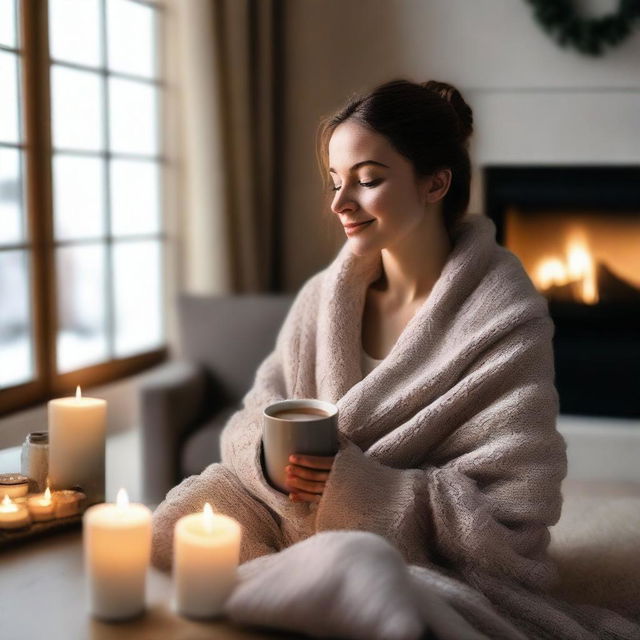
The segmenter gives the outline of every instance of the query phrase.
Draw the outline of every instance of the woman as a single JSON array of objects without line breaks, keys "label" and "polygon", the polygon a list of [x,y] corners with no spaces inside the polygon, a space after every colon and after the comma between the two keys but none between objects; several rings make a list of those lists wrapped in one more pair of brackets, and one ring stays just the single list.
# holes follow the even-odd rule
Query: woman
[{"label": "woman", "polygon": [[[359,530],[379,535],[400,551],[420,585],[439,590],[474,626],[492,637],[542,637],[587,638],[616,628],[630,634],[625,620],[607,610],[571,607],[545,596],[558,577],[548,553],[549,527],[559,520],[562,501],[560,486],[566,472],[566,444],[556,429],[558,399],[554,384],[551,322],[546,301],[536,291],[516,257],[495,243],[495,226],[485,217],[467,214],[471,170],[467,147],[472,128],[472,112],[458,91],[450,85],[432,81],[421,84],[400,80],[383,84],[364,97],[355,96],[319,129],[319,158],[333,196],[331,208],[348,238],[331,264],[305,282],[288,313],[272,352],[258,368],[254,385],[224,429],[221,440],[222,460],[171,490],[154,515],[154,560],[161,568],[170,566],[173,522],[184,513],[200,510],[205,501],[243,523],[241,563],[288,548],[324,531]],[[323,399],[339,405],[340,450],[334,458],[298,456],[289,463],[289,496],[274,489],[266,479],[262,464],[261,417],[264,406],[281,398]]]},{"label": "woman", "polygon": [[[355,255],[382,254],[382,271],[380,278],[368,287],[362,322],[362,370],[367,374],[386,356],[409,321],[426,300],[445,263],[451,249],[450,233],[468,206],[471,171],[466,142],[472,131],[472,113],[458,92],[449,85],[432,81],[420,86],[402,82],[393,82],[381,87],[367,99],[356,98],[321,126],[319,140],[319,158],[324,179],[332,178],[326,186],[335,193],[330,207],[344,228],[352,251]],[[333,460],[306,456],[288,467],[292,499],[319,502]],[[401,121],[391,117],[392,101],[402,101],[404,117]]]}]

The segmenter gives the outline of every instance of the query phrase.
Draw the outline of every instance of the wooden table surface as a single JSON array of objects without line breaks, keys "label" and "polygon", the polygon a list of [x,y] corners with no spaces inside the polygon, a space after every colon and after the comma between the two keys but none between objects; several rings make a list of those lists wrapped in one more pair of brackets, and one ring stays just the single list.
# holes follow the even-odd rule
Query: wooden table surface
[{"label": "wooden table surface", "polygon": [[153,568],[149,569],[147,581],[147,612],[136,620],[118,623],[106,623],[93,620],[89,615],[82,555],[82,536],[80,528],[70,531],[60,532],[0,550],[0,639],[5,640],[149,640],[198,640],[202,639],[233,640],[267,639],[274,640],[298,638],[302,636],[264,629],[241,627],[223,619],[206,622],[198,622],[186,619],[173,612],[171,601],[171,576]]}]

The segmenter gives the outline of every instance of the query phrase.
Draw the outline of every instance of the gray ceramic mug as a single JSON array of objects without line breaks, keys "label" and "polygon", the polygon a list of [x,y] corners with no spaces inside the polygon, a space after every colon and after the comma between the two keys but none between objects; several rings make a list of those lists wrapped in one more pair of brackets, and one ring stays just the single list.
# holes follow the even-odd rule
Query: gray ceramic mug
[{"label": "gray ceramic mug", "polygon": [[286,473],[285,468],[289,463],[289,455],[294,454],[302,454],[322,456],[333,456],[338,452],[339,444],[337,435],[338,407],[331,403],[314,399],[294,399],[280,401],[267,406],[263,413],[263,441],[264,463],[268,478],[272,485],[285,493],[289,493],[286,484]]}]

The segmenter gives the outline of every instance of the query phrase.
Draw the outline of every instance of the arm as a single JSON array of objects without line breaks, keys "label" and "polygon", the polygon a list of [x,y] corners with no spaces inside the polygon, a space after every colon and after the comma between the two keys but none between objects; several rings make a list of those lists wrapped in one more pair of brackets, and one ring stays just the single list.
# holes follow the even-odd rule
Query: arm
[{"label": "arm", "polygon": [[425,454],[439,463],[426,462],[417,469],[390,468],[362,452],[355,444],[347,441],[338,453],[317,513],[317,529],[359,528],[381,534],[398,547],[408,561],[418,563],[435,559],[460,570],[508,576],[532,587],[545,587],[556,578],[554,568],[544,555],[549,541],[548,527],[559,520],[562,498],[559,485],[566,474],[566,444],[556,429],[557,397],[553,382],[552,326],[548,318],[535,318],[488,348],[450,392],[466,409],[455,413],[465,417],[438,449]]},{"label": "arm", "polygon": [[[278,334],[274,350],[265,358],[258,368],[252,387],[243,398],[241,409],[231,416],[221,435],[221,458],[223,463],[233,469],[241,480],[256,491],[260,489],[255,484],[259,482],[258,474],[252,473],[256,464],[260,464],[262,437],[262,412],[267,405],[282,399],[308,396],[309,392],[297,386],[296,381],[310,377],[300,374],[301,367],[312,366],[314,362],[311,357],[301,363],[299,354],[293,351],[299,346],[301,329],[304,325],[304,315],[313,311],[317,295],[317,286],[320,282],[321,272],[313,277],[303,286],[293,302]],[[269,485],[268,491],[274,491]]]}]

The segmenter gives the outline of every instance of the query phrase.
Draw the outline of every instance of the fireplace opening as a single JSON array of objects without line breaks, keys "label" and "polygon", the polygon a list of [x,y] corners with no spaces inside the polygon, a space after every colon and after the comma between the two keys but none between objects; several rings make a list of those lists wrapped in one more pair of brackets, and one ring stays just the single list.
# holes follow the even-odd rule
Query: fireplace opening
[{"label": "fireplace opening", "polygon": [[635,167],[486,167],[485,172],[485,210],[496,225],[497,239],[519,258],[537,290],[548,299],[550,313],[555,325],[554,346],[557,386],[562,413],[635,417],[640,416],[640,169]]},{"label": "fireplace opening", "polygon": [[599,304],[619,304],[640,305],[640,209],[637,217],[622,216],[612,212],[568,212],[559,211],[523,212],[511,206],[506,213],[505,245],[518,256],[537,289],[553,302],[569,302],[592,306]]}]

